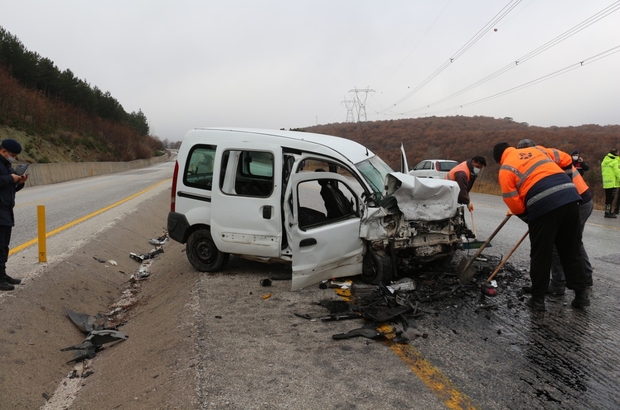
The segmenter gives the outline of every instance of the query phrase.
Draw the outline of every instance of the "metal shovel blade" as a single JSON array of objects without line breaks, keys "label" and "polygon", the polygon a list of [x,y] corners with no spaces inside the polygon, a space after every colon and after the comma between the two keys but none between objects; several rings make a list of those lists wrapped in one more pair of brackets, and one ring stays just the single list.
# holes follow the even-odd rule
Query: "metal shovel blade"
[{"label": "metal shovel blade", "polygon": [[512,215],[511,213],[508,213],[502,222],[482,245],[477,251],[471,258],[463,258],[457,266],[456,271],[460,281],[463,284],[469,283],[475,274],[476,270],[472,265],[473,261],[478,257],[490,242],[506,223]]},{"label": "metal shovel blade", "polygon": [[476,270],[472,265],[473,259],[469,258],[463,258],[457,266],[456,270],[459,280],[462,284],[466,284],[470,282],[475,274]]}]

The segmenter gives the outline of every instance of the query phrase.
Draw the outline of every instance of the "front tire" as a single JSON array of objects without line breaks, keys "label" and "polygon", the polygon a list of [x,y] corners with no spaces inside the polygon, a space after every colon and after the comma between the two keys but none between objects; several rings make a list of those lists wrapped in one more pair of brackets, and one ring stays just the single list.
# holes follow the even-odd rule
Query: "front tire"
[{"label": "front tire", "polygon": [[393,268],[391,258],[386,255],[381,255],[369,248],[366,252],[363,259],[362,275],[361,276],[362,281],[369,284],[377,285],[382,282],[384,285],[389,285],[393,276]]},{"label": "front tire", "polygon": [[201,272],[215,272],[221,269],[227,262],[230,254],[219,251],[214,243],[209,229],[203,228],[197,230],[190,234],[186,246],[186,252],[189,261],[194,268]]}]

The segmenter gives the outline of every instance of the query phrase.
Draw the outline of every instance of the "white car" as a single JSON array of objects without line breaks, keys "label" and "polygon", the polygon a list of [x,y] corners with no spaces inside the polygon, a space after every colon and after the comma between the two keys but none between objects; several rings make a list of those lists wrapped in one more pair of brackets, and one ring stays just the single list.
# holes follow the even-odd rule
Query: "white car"
[{"label": "white car", "polygon": [[444,179],[450,170],[455,167],[459,163],[457,161],[441,159],[429,159],[419,162],[408,174],[415,176],[419,178],[431,178]]}]

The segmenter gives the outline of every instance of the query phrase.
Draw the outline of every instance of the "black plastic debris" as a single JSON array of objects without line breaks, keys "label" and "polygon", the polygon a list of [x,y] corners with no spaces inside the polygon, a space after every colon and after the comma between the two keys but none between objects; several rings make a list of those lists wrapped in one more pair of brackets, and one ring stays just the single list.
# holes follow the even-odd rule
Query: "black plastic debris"
[{"label": "black plastic debris", "polygon": [[107,319],[100,314],[94,316],[90,316],[86,314],[82,313],[75,312],[69,309],[66,309],[66,312],[71,321],[77,326],[80,331],[87,334],[94,330],[101,330],[106,329],[107,325]]},{"label": "black plastic debris", "polygon": [[164,253],[164,251],[162,247],[156,247],[156,248],[152,250],[148,253],[144,253],[139,255],[135,253],[131,252],[129,257],[141,263],[145,261],[146,260],[152,259],[157,255],[163,253]]},{"label": "black plastic debris", "polygon": [[83,341],[82,343],[61,349],[59,351],[74,351],[74,357],[66,363],[88,359],[95,357],[97,351],[102,350],[105,344],[127,340],[129,336],[116,330],[92,330],[89,334]]},{"label": "black plastic debris", "polygon": [[383,334],[375,329],[362,327],[363,328],[353,329],[346,333],[336,334],[332,335],[332,338],[335,340],[347,339],[355,337],[363,337],[371,339],[377,339],[383,337]]},{"label": "black plastic debris", "polygon": [[169,238],[167,233],[157,238],[150,239],[149,242],[150,244],[158,246],[161,246],[168,242],[170,238]]}]

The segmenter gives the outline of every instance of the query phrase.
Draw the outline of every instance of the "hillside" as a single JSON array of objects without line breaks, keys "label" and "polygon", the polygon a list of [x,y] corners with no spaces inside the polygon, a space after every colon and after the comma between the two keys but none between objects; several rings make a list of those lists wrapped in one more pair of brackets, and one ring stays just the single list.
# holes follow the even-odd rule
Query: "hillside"
[{"label": "hillside", "polygon": [[489,165],[480,178],[473,191],[499,193],[497,182],[498,165],[492,160],[492,148],[497,142],[505,141],[515,146],[521,139],[528,138],[543,146],[556,148],[569,153],[576,148],[591,168],[584,176],[586,181],[593,191],[597,206],[603,203],[603,193],[601,181],[600,162],[610,149],[618,146],[620,142],[620,125],[584,125],[576,127],[539,127],[516,122],[509,118],[499,119],[484,117],[451,116],[369,122],[362,125],[355,123],[339,123],[307,127],[302,130],[344,137],[361,143],[379,155],[394,169],[400,169],[400,143],[404,144],[410,168],[426,158],[444,158],[462,161],[476,155],[486,156]]},{"label": "hillside", "polygon": [[14,36],[0,26],[0,137],[11,137],[19,140],[24,148],[23,159],[33,162],[96,161],[126,161],[149,158],[161,152],[164,146],[158,138],[149,134],[148,120],[142,111],[127,113],[122,106],[109,92],[105,92],[76,77],[70,69],[62,71],[49,59],[29,50]]}]

